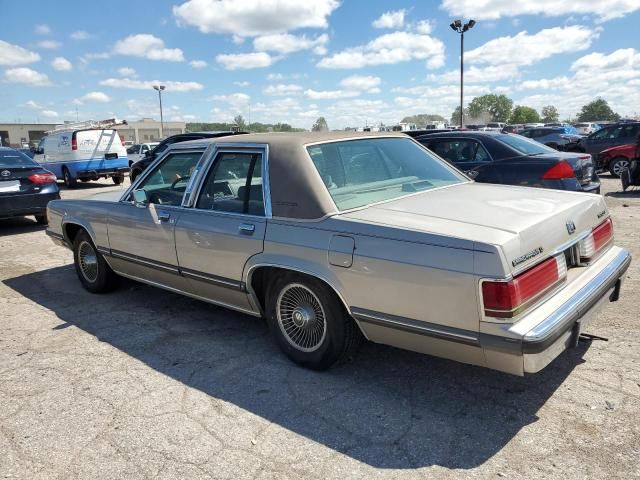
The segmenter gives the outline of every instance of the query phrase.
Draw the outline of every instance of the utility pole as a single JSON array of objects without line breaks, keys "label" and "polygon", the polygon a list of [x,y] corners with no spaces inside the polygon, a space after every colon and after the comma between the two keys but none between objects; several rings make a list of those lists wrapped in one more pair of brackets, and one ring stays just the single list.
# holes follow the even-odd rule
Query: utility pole
[{"label": "utility pole", "polygon": [[164,135],[163,133],[164,129],[163,120],[162,96],[162,91],[164,91],[166,87],[163,85],[154,85],[153,88],[158,91],[159,100],[160,112],[161,127],[160,130],[160,139],[162,139]]},{"label": "utility pole", "polygon": [[461,43],[460,50],[460,128],[463,128],[464,124],[464,109],[463,102],[464,94],[463,96],[464,82],[464,33],[473,28],[476,23],[475,20],[471,20],[463,25],[462,20],[458,19],[452,22],[450,26],[454,31],[460,34]]}]

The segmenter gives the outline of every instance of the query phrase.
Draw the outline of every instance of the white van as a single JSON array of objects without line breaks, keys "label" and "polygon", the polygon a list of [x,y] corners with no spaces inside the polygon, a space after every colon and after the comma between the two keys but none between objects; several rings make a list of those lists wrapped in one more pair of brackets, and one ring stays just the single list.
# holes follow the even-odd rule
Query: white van
[{"label": "white van", "polygon": [[106,122],[86,122],[82,124],[63,125],[52,131],[42,138],[35,152],[34,160],[53,173],[59,178],[63,178],[66,186],[71,188],[75,186],[78,180],[85,181],[111,177],[116,185],[123,182],[125,174],[129,171],[129,164],[125,147],[117,131],[113,129],[101,127]]},{"label": "white van", "polygon": [[160,142],[153,142],[151,143],[135,144],[128,147],[127,150],[127,154],[129,161],[129,166],[145,157],[145,155],[156,147]]}]

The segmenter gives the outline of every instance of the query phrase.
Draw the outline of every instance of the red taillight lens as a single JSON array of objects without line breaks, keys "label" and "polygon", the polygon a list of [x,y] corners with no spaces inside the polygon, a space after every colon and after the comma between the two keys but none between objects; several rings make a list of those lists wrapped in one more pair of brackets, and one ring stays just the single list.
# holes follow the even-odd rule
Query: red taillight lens
[{"label": "red taillight lens", "polygon": [[71,145],[71,149],[73,150],[77,150],[78,146],[77,145],[77,140],[75,136],[72,137]]},{"label": "red taillight lens", "polygon": [[569,163],[563,160],[559,162],[551,168],[543,175],[542,179],[558,179],[575,178],[575,173],[573,169]]},{"label": "red taillight lens", "polygon": [[483,302],[485,315],[500,318],[512,318],[529,302],[540,295],[566,276],[566,264],[564,256],[560,255],[549,259],[533,267],[509,281],[486,281],[482,283]]},{"label": "red taillight lens", "polygon": [[46,172],[48,173],[37,173],[32,175],[28,177],[28,180],[36,184],[40,184],[55,183],[57,180],[56,176],[52,173]]},{"label": "red taillight lens", "polygon": [[607,218],[606,220],[593,229],[591,233],[584,239],[580,243],[580,252],[581,260],[588,261],[603,247],[611,241],[613,237],[613,224],[611,218]]}]

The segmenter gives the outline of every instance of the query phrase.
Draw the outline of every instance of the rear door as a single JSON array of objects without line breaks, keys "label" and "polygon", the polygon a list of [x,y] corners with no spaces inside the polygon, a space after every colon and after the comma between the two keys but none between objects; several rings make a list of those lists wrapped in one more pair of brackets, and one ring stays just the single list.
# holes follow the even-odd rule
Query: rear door
[{"label": "rear door", "polygon": [[122,163],[122,158],[126,156],[126,151],[122,145],[120,137],[117,131],[108,129],[104,130],[97,129],[95,130],[88,130],[78,131],[74,134],[78,150],[73,153],[77,160],[89,160],[85,169],[97,171],[107,169],[117,164]]},{"label": "rear door", "polygon": [[263,251],[266,226],[267,209],[263,182],[267,183],[266,162],[266,151],[261,148],[228,147],[217,151],[195,199],[193,208],[186,209],[177,220],[175,231],[176,249],[181,273],[190,280],[191,293],[220,303],[249,311],[254,310],[250,304],[242,279],[244,268],[249,258]]},{"label": "rear door", "polygon": [[470,176],[475,177],[477,171],[491,163],[492,159],[490,155],[485,148],[479,141],[469,138],[437,138],[439,139],[427,140],[427,146],[435,153],[451,163],[458,168],[466,173],[474,172]]}]

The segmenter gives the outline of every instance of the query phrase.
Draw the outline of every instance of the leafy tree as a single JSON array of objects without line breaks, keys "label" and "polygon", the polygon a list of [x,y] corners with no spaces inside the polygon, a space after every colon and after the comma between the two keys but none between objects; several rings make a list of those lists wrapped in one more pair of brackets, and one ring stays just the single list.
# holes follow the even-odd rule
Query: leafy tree
[{"label": "leafy tree", "polygon": [[534,123],[540,122],[540,116],[536,110],[530,107],[526,106],[522,106],[518,105],[513,110],[509,119],[509,123],[513,124],[517,124]]},{"label": "leafy tree", "polygon": [[547,123],[551,123],[558,122],[559,116],[558,110],[555,106],[551,105],[543,106],[541,111],[542,117],[542,122]]},{"label": "leafy tree", "polygon": [[487,94],[473,99],[469,105],[469,116],[474,117],[481,117],[483,112],[488,112],[491,116],[491,120],[497,122],[506,122],[510,115],[513,106],[513,102],[511,99],[504,95]]},{"label": "leafy tree", "polygon": [[[458,105],[455,109],[450,118],[450,124],[453,125],[459,125],[460,119],[460,106]],[[466,124],[470,116],[468,108],[464,110],[464,120]]]},{"label": "leafy tree", "polygon": [[325,118],[323,117],[319,117],[313,125],[312,127],[312,131],[322,131],[320,132],[328,131],[329,129],[328,125]]},{"label": "leafy tree", "polygon": [[611,109],[608,104],[607,101],[601,98],[597,98],[597,99],[583,106],[578,116],[578,121],[584,122],[605,121],[618,121],[621,117]]},{"label": "leafy tree", "polygon": [[425,126],[431,124],[435,122],[446,122],[446,119],[440,115],[436,114],[417,114],[415,115],[407,116],[402,119],[400,123],[413,123],[420,127],[421,126]]},{"label": "leafy tree", "polygon": [[246,130],[247,126],[247,125],[242,115],[236,115],[233,120],[234,122],[238,127],[240,131]]}]

